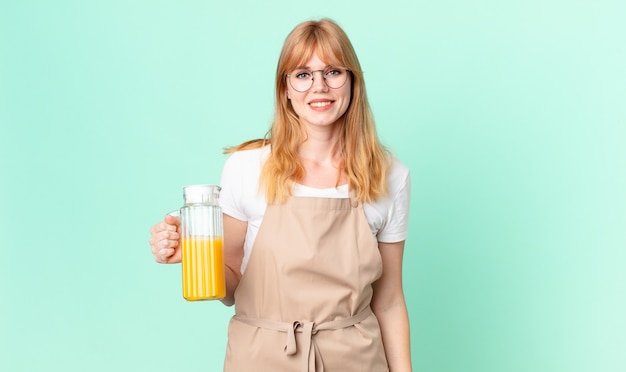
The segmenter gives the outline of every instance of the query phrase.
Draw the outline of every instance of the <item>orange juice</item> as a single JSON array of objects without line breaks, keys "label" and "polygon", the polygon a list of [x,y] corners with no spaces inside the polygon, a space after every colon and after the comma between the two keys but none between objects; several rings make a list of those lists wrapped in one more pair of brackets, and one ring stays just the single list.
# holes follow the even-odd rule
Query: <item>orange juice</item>
[{"label": "orange juice", "polygon": [[186,300],[191,301],[221,299],[225,297],[226,292],[225,285],[224,260],[223,253],[223,241],[221,237],[201,237],[197,238],[193,237],[181,239],[182,249],[182,268],[183,296]]}]

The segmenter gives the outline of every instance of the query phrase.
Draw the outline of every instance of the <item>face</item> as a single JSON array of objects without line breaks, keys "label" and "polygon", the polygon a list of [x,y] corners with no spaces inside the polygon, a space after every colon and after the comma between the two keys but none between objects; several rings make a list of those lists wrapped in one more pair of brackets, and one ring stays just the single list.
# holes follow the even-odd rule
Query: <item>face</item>
[{"label": "face", "polygon": [[308,62],[302,67],[310,71],[320,70],[320,72],[314,72],[313,84],[310,89],[304,92],[298,92],[287,82],[287,95],[291,102],[292,107],[298,116],[301,123],[307,127],[316,126],[334,126],[345,113],[349,107],[351,96],[351,77],[349,71],[345,84],[339,88],[333,89],[328,86],[323,78],[321,70],[323,70],[329,65],[320,59],[315,52]]}]

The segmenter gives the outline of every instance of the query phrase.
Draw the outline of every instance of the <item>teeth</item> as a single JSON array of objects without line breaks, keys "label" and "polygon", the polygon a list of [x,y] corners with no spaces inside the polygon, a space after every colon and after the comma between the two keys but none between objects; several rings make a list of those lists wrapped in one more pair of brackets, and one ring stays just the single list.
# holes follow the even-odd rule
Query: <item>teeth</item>
[{"label": "teeth", "polygon": [[324,107],[330,105],[331,103],[330,101],[326,101],[324,102],[315,102],[310,104],[311,106],[316,107]]}]

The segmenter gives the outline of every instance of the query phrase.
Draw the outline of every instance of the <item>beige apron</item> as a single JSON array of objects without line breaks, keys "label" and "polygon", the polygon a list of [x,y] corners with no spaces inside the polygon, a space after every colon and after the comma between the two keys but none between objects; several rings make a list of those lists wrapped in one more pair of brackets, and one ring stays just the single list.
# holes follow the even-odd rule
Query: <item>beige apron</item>
[{"label": "beige apron", "polygon": [[382,263],[376,239],[372,234],[365,217],[362,204],[350,198],[342,199],[299,197],[290,197],[284,205],[268,205],[245,272],[235,292],[235,315],[230,321],[224,372],[268,371],[273,372],[366,372],[388,372],[378,321],[371,310],[372,284],[382,274]]}]

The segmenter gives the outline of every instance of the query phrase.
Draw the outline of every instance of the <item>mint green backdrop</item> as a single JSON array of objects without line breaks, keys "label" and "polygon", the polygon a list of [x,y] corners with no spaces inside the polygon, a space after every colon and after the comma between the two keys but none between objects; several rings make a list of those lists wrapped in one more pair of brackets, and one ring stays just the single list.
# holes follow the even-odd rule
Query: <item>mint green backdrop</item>
[{"label": "mint green backdrop", "polygon": [[340,23],[352,39],[363,66],[381,139],[413,170],[410,233],[405,252],[405,286],[411,321],[411,348],[415,371],[450,372],[617,372],[626,370],[626,235],[626,4],[619,0],[442,1],[400,0],[355,2],[110,0],[106,1],[2,1],[0,5],[0,164],[1,168],[0,275],[0,371],[220,371],[231,309],[218,302],[188,303],[181,298],[180,267],[154,264],[148,243],[150,226],[181,204],[182,185],[218,182],[224,158],[220,149],[264,134],[272,118],[274,69],[283,39],[298,22],[328,16]]}]

